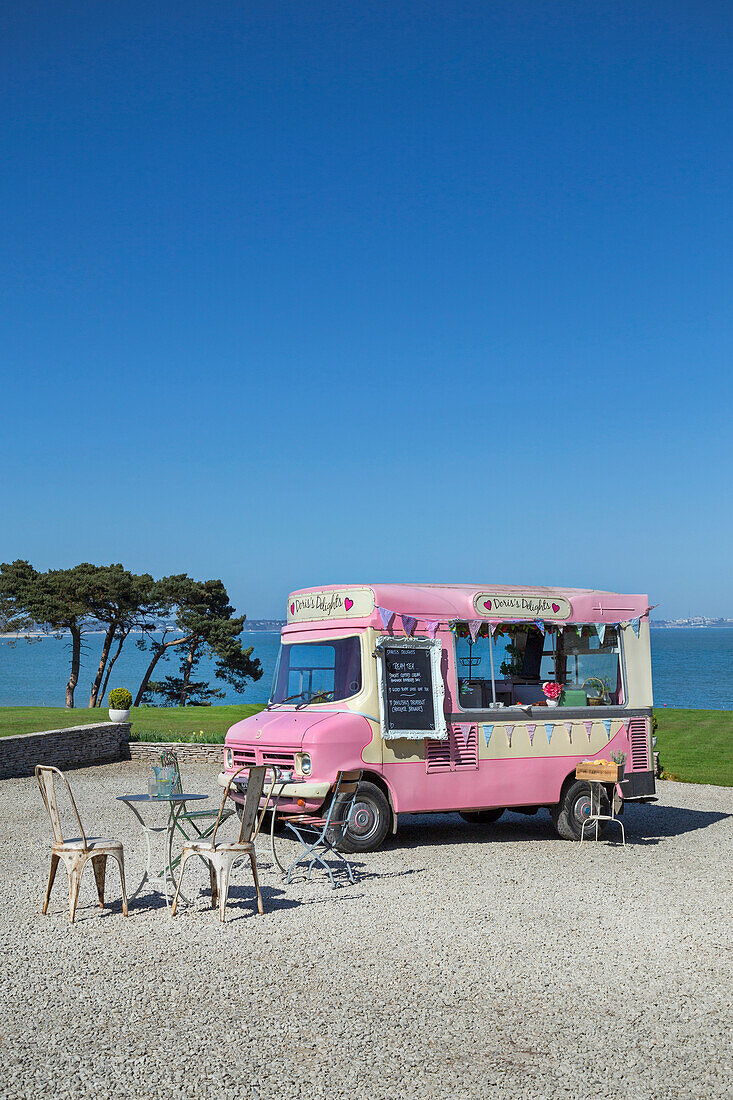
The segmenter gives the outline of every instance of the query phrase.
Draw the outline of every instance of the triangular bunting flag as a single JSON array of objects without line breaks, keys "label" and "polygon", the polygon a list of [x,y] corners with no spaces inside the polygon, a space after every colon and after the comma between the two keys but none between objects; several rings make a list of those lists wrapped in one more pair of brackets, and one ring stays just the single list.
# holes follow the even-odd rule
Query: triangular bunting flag
[{"label": "triangular bunting flag", "polygon": [[637,638],[639,637],[640,629],[640,618],[636,617],[638,618],[631,619],[630,624]]},{"label": "triangular bunting flag", "polygon": [[462,732],[465,745],[468,746],[470,740],[472,727],[469,725],[463,725],[462,728]]},{"label": "triangular bunting flag", "polygon": [[426,622],[426,626],[428,633],[430,637],[435,638],[438,628],[440,624],[440,620],[435,620],[427,619]]},{"label": "triangular bunting flag", "polygon": [[541,620],[534,620],[535,624],[544,636],[545,634],[545,623]]},{"label": "triangular bunting flag", "polygon": [[505,726],[505,730],[507,738],[508,746],[511,749],[512,742],[512,738],[514,727],[515,726],[511,724]]},{"label": "triangular bunting flag", "polygon": [[544,723],[548,742],[550,745],[552,735],[554,728],[554,723],[549,722]]},{"label": "triangular bunting flag", "polygon": [[611,719],[603,719],[603,723],[606,729],[607,735],[607,739],[610,740],[611,734]]},{"label": "triangular bunting flag", "polygon": [[488,749],[493,730],[493,724],[484,724],[483,729],[485,740],[486,746]]},{"label": "triangular bunting flag", "polygon": [[597,623],[596,628],[597,634],[601,645],[603,645],[605,636],[606,626],[604,623]]},{"label": "triangular bunting flag", "polygon": [[579,636],[580,637],[582,637],[583,629],[583,624],[576,624],[576,629]]},{"label": "triangular bunting flag", "polygon": [[529,739],[530,745],[531,746],[533,745],[533,741],[535,733],[536,725],[534,724],[527,724],[527,731]]},{"label": "triangular bunting flag", "polygon": [[584,725],[587,736],[588,742],[590,742],[592,734],[592,720],[584,720]]},{"label": "triangular bunting flag", "polygon": [[384,629],[389,629],[391,623],[394,617],[395,613],[392,611],[380,606],[377,606],[377,610],[380,616]]},{"label": "triangular bunting flag", "polygon": [[482,624],[481,620],[474,620],[468,622],[468,626],[470,635],[473,643],[475,642],[480,628]]},{"label": "triangular bunting flag", "polygon": [[403,627],[405,632],[409,637],[413,634],[417,624],[417,619],[413,616],[402,613],[401,616]]},{"label": "triangular bunting flag", "polygon": [[564,724],[567,732],[570,744],[572,744],[572,733],[573,725],[572,721],[566,721]]},{"label": "triangular bunting flag", "polygon": [[492,637],[496,630],[498,625],[497,623],[493,622],[494,623],[490,623],[490,630]]}]

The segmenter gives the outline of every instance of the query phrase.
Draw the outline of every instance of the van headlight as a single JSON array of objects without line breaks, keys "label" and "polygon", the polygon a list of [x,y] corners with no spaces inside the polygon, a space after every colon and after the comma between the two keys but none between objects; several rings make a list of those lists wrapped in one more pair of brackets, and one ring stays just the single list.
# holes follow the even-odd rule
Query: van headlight
[{"label": "van headlight", "polygon": [[303,776],[309,776],[311,773],[311,756],[307,753],[302,753],[297,756],[296,761],[298,769]]},{"label": "van headlight", "polygon": [[232,770],[234,763],[234,759],[233,752],[232,748],[226,748],[225,753],[225,768]]}]

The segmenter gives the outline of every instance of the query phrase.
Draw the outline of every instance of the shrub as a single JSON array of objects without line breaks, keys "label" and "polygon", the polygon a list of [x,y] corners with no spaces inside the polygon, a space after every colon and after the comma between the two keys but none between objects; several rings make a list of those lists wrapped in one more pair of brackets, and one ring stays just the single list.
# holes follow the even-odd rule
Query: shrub
[{"label": "shrub", "polygon": [[109,692],[108,699],[108,704],[111,709],[128,710],[132,703],[132,696],[129,690],[125,688],[116,688]]}]

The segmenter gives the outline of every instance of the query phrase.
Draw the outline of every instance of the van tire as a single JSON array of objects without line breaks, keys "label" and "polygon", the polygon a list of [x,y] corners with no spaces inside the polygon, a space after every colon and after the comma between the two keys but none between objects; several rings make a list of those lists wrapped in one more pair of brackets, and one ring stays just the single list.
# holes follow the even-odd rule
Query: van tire
[{"label": "van tire", "polygon": [[459,811],[459,814],[462,819],[470,824],[491,824],[497,821],[505,813],[505,808],[495,808],[495,809],[476,811]]},{"label": "van tire", "polygon": [[[581,781],[574,781],[566,790],[558,805],[551,808],[552,822],[559,836],[564,839],[572,841],[580,841],[583,821],[590,813],[590,785]],[[609,802],[606,790],[602,789],[600,805],[600,814],[609,814]],[[585,830],[585,839],[595,839],[595,824]],[[598,823],[598,837],[604,832],[607,823],[602,821]]]},{"label": "van tire", "polygon": [[[392,813],[388,799],[378,786],[368,781],[361,781],[358,787],[351,823],[344,838],[335,846],[341,851],[351,853],[372,851],[380,847],[389,833],[392,821]],[[334,808],[334,819],[339,821],[340,806]]]}]

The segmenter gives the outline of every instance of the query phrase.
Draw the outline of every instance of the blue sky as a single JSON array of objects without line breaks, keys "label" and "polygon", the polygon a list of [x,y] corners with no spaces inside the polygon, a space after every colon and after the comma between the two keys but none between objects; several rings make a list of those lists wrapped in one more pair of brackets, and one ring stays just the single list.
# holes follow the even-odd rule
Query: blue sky
[{"label": "blue sky", "polygon": [[321,583],[378,580],[563,584],[648,592],[663,614],[733,614],[731,481],[731,8],[724,3],[399,3],[27,3],[4,7],[1,20],[0,333],[3,414],[0,560],[27,557],[39,567],[120,560],[133,569],[223,577],[237,606],[253,617],[281,615],[288,590]]}]

